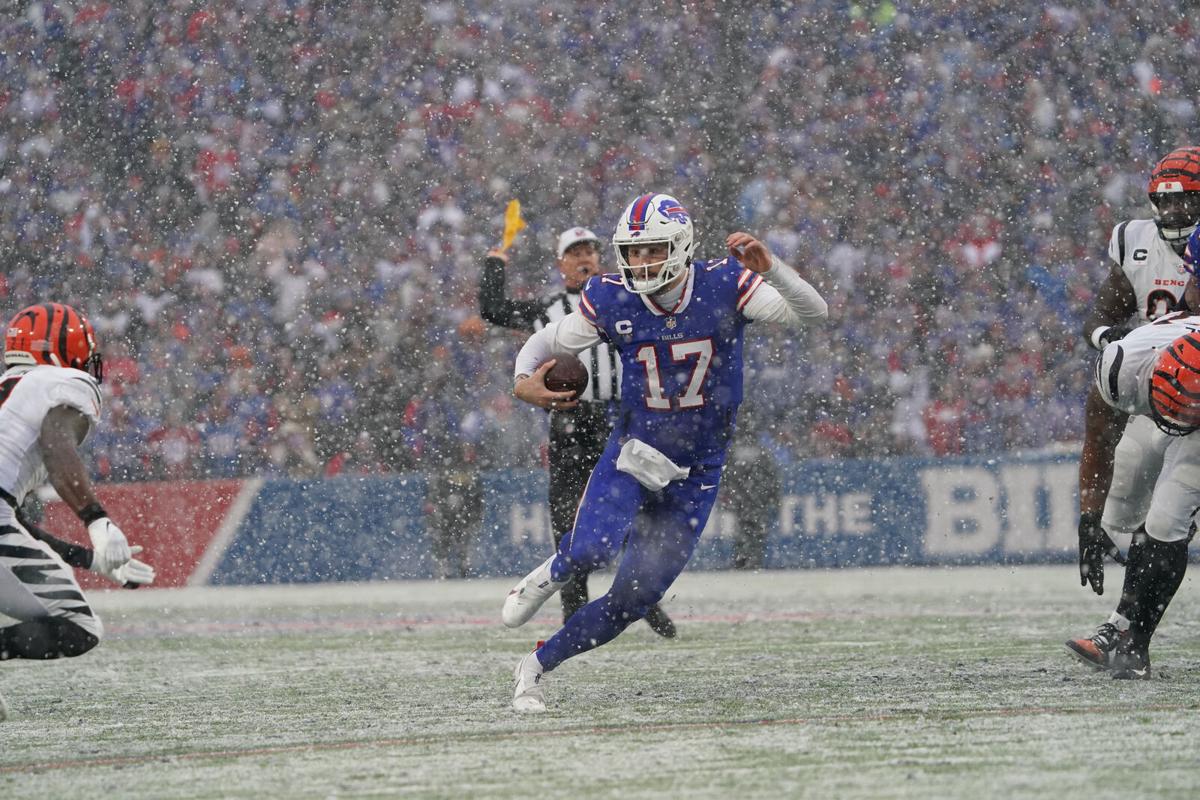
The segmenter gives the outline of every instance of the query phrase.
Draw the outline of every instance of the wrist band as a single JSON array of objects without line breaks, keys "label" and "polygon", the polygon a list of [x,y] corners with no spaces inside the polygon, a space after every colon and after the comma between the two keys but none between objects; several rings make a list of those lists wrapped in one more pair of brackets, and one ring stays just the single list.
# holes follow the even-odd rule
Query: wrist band
[{"label": "wrist band", "polygon": [[1090,341],[1093,347],[1098,350],[1103,349],[1103,345],[1101,342],[1101,338],[1105,333],[1111,329],[1111,326],[1099,326],[1091,332]]},{"label": "wrist band", "polygon": [[96,501],[85,506],[77,512],[77,516],[83,521],[85,525],[89,525],[96,520],[107,517],[108,515],[104,508]]}]

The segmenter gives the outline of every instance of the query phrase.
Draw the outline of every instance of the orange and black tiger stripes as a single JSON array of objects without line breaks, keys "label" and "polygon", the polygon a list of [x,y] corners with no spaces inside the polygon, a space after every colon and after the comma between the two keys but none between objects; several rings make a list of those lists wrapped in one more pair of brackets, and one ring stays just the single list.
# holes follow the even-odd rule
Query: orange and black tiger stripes
[{"label": "orange and black tiger stripes", "polygon": [[1155,365],[1150,385],[1150,399],[1155,411],[1169,422],[1188,428],[1200,427],[1200,336],[1192,332],[1177,339],[1161,353]]},{"label": "orange and black tiger stripes", "polygon": [[10,364],[45,364],[89,371],[99,380],[102,373],[101,361],[96,346],[94,331],[86,318],[72,307],[64,304],[51,302],[29,306],[18,313],[10,322],[5,341],[5,363]]},{"label": "orange and black tiger stripes", "polygon": [[1150,195],[1160,191],[1159,183],[1168,182],[1182,184],[1178,190],[1187,191],[1200,191],[1200,147],[1184,147],[1176,149],[1160,160],[1152,172],[1148,188]]}]

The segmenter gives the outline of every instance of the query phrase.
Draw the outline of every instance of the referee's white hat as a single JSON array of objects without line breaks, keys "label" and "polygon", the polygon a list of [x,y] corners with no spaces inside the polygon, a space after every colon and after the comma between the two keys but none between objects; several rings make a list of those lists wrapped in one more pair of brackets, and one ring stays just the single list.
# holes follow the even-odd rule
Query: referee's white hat
[{"label": "referee's white hat", "polygon": [[566,251],[575,244],[585,241],[589,241],[594,242],[598,247],[600,244],[600,239],[594,232],[589,229],[577,226],[563,231],[558,238],[557,253],[558,258],[562,258]]}]

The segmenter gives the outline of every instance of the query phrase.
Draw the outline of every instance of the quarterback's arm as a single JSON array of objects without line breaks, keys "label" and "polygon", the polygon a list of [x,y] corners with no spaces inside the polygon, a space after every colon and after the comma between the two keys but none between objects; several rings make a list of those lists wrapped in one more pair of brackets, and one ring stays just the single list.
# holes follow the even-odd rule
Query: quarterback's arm
[{"label": "quarterback's arm", "polygon": [[778,322],[797,327],[824,321],[828,316],[827,304],[814,287],[802,278],[796,271],[770,252],[766,245],[748,233],[739,231],[731,234],[726,238],[726,246],[730,255],[750,271],[757,274],[748,288],[740,287],[743,296],[738,305],[747,319]]},{"label": "quarterback's arm", "polygon": [[553,358],[564,353],[574,355],[598,344],[601,338],[597,328],[576,311],[530,335],[516,358],[514,394],[518,399],[542,408],[557,410],[571,409],[578,404],[573,392],[554,392],[545,387],[545,375],[553,365]]},{"label": "quarterback's arm", "polygon": [[1115,450],[1124,430],[1128,415],[1108,405],[1103,399],[1098,389],[1093,385],[1085,403],[1085,435],[1079,470],[1080,515],[1094,515],[1098,519],[1104,508],[1113,474]]},{"label": "quarterback's arm", "polygon": [[565,354],[575,355],[600,343],[601,337],[597,328],[577,311],[547,325],[531,335],[519,352],[516,359],[514,374],[517,378],[532,375],[538,366],[556,355]]},{"label": "quarterback's arm", "polygon": [[1086,341],[1094,348],[1102,350],[1106,344],[1123,338],[1132,328],[1128,324],[1130,317],[1137,313],[1137,301],[1135,292],[1127,276],[1119,266],[1114,265],[1109,275],[1099,289],[1096,304],[1085,322],[1082,333]]},{"label": "quarterback's arm", "polygon": [[742,311],[748,319],[782,323],[796,328],[824,321],[828,316],[828,307],[826,302],[812,285],[805,280],[791,267],[772,254],[770,267],[760,274],[764,283],[754,288]]},{"label": "quarterback's arm", "polygon": [[490,251],[485,258],[479,286],[479,307],[481,316],[488,322],[508,328],[529,331],[534,330],[534,323],[542,317],[544,310],[542,305],[534,301],[521,301],[507,298],[505,285],[507,257],[500,255],[498,251]]}]

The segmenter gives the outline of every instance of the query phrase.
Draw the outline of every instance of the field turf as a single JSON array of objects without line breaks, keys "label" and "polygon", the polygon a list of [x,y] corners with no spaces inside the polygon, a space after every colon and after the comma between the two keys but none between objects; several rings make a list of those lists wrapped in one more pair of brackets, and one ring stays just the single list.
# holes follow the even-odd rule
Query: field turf
[{"label": "field turf", "polygon": [[106,592],[92,596],[110,631],[100,648],[70,662],[0,662],[0,687],[13,713],[0,727],[0,798],[597,797],[630,798],[946,798],[1195,797],[1200,774],[1195,739],[1200,701],[1200,597],[1188,579],[1163,623],[1153,654],[1155,679],[1131,684],[1089,670],[1068,657],[1062,643],[1102,622],[1115,602],[1122,572],[1114,567],[1104,599],[1080,588],[1072,567],[1060,566],[684,574],[665,602],[681,631],[676,641],[661,640],[640,622],[610,645],[568,662],[547,677],[548,714],[522,717],[509,709],[512,667],[537,638],[553,633],[557,600],[524,628],[513,632],[498,623],[499,605],[512,580]]}]

